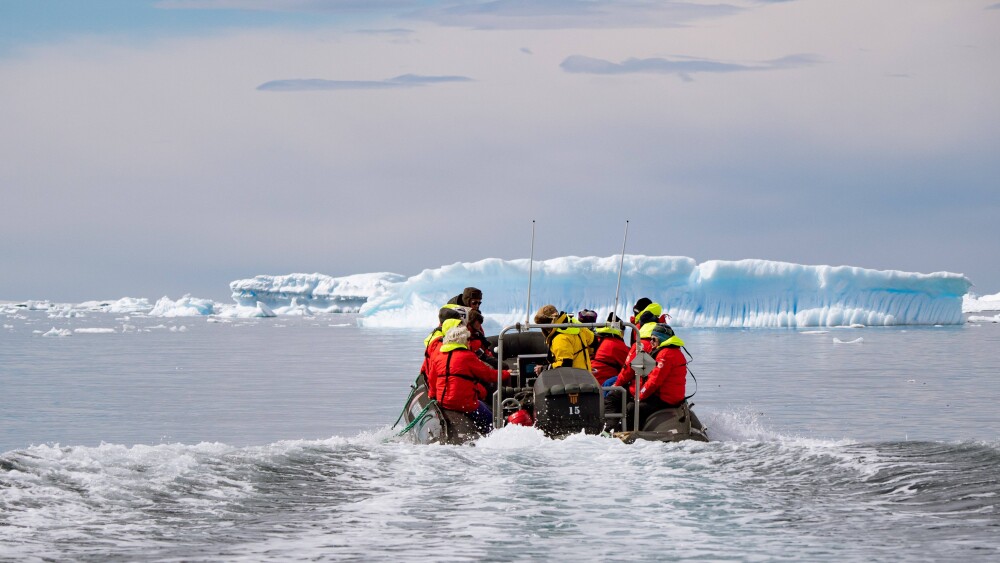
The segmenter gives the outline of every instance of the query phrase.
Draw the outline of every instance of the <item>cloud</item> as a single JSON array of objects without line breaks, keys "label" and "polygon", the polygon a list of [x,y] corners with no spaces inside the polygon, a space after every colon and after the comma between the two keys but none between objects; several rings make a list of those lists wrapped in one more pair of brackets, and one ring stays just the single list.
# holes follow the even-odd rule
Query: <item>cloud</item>
[{"label": "cloud", "polygon": [[1000,10],[1000,3],[996,3],[986,7],[987,10]]},{"label": "cloud", "polygon": [[743,12],[745,8],[723,3],[700,3],[672,0],[653,2],[642,0],[548,0],[544,2],[529,2],[522,0],[448,0],[433,2],[410,0],[160,0],[155,6],[164,9],[230,10],[362,14],[383,14],[405,19],[425,21],[445,26],[484,29],[566,29],[655,28],[684,26],[695,20],[728,16]]},{"label": "cloud", "polygon": [[821,61],[817,56],[805,54],[797,54],[773,60],[750,64],[739,64],[700,59],[671,60],[664,58],[650,58],[644,59],[630,58],[620,63],[579,55],[573,55],[566,58],[560,66],[565,72],[591,74],[675,74],[687,81],[691,81],[691,75],[697,73],[725,73],[788,69],[814,65]]},{"label": "cloud", "polygon": [[289,79],[269,81],[258,86],[256,90],[267,91],[316,91],[339,90],[369,90],[407,88],[443,83],[462,82],[470,82],[474,79],[462,76],[427,76],[407,74],[384,80],[374,81],[333,80],[319,79]]},{"label": "cloud", "polygon": [[409,13],[408,17],[432,22],[440,25],[486,29],[579,29],[679,27],[696,20],[728,16],[743,12],[742,8],[729,4],[700,4],[676,1],[650,2],[635,0],[555,0],[544,2],[525,2],[521,0],[495,0],[484,2],[451,2],[435,7],[428,7]]},{"label": "cloud", "polygon": [[382,36],[387,36],[404,37],[412,35],[416,32],[412,29],[398,28],[392,28],[388,29],[367,29],[357,30],[355,33],[363,35]]},{"label": "cloud", "polygon": [[160,0],[154,4],[159,9],[193,10],[236,10],[282,12],[372,12],[413,8],[419,4],[414,0]]}]

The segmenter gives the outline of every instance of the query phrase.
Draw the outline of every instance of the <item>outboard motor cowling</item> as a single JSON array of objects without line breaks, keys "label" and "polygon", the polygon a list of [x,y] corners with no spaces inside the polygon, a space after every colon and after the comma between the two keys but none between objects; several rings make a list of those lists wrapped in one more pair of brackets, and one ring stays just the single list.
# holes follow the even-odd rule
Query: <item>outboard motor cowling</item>
[{"label": "outboard motor cowling", "polygon": [[600,434],[604,427],[602,413],[603,400],[599,384],[589,371],[570,367],[561,367],[544,371],[535,381],[534,388],[535,425],[552,438],[582,432],[589,434]]}]

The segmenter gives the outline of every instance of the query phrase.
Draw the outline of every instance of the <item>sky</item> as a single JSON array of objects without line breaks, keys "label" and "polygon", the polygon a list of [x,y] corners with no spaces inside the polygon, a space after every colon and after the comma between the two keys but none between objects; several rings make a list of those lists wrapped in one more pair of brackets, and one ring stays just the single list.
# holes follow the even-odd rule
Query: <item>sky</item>
[{"label": "sky", "polygon": [[627,253],[715,260],[760,259],[930,273],[963,272],[980,295],[1000,292],[1000,3],[990,0],[691,0],[686,2],[631,0],[90,0],[0,0],[0,299],[69,301],[185,295],[228,301],[230,281],[260,274],[393,272],[408,275],[455,262],[529,257],[534,223],[534,257],[609,256],[621,253],[628,222]]}]

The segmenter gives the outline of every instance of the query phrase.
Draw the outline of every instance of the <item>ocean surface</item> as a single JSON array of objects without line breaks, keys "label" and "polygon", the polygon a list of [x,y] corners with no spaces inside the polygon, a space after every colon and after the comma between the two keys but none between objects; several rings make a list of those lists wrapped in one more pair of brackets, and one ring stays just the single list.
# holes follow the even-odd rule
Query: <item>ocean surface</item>
[{"label": "ocean surface", "polygon": [[466,447],[412,445],[390,428],[399,414],[422,357],[424,331],[357,329],[353,315],[258,319],[154,318],[96,313],[55,319],[41,311],[20,311],[0,317],[0,560],[181,561],[389,560],[394,561],[626,560],[795,561],[998,561],[1000,548],[1000,324],[931,327],[750,330],[677,328],[691,353],[698,388],[694,409],[709,428],[713,443],[636,443],[582,435],[553,442],[531,428],[509,427]]}]

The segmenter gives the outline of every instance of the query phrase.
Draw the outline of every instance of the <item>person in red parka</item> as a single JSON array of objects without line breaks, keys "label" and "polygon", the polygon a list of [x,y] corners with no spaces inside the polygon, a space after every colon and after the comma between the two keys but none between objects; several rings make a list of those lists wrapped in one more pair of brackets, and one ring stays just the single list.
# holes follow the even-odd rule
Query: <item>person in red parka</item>
[{"label": "person in red parka", "polygon": [[456,326],[467,324],[470,308],[449,304],[442,307],[439,311],[439,324],[424,341],[425,349],[423,362],[421,366],[420,373],[426,380],[429,398],[433,398],[435,393],[435,379],[429,371],[430,358],[435,355],[442,344],[442,339],[447,330]]},{"label": "person in red parka", "polygon": [[652,370],[640,389],[638,396],[641,410],[651,413],[664,408],[673,408],[681,405],[685,400],[687,369],[687,360],[680,348],[685,344],[674,332],[670,326],[660,323],[652,331],[651,338],[655,350],[652,354],[656,362],[656,367]]},{"label": "person in red parka", "polygon": [[[614,380],[618,375],[620,371],[625,364],[625,360],[629,353],[629,346],[624,342],[621,330],[613,327],[605,327],[595,330],[596,343],[594,356],[591,361],[592,365],[592,372],[599,384],[603,385],[609,380]],[[616,322],[620,319],[613,312],[608,315],[607,322]]]},{"label": "person in red parka", "polygon": [[[479,359],[468,347],[469,331],[465,326],[458,326],[448,330],[443,337],[442,345],[430,359],[428,376],[436,380],[434,398],[441,408],[461,412],[470,417],[483,435],[493,430],[492,413],[484,401],[486,397],[486,384],[496,381],[497,372]],[[505,379],[510,376],[506,369],[502,374]]]},{"label": "person in red parka", "polygon": [[431,359],[437,355],[443,343],[444,333],[450,329],[462,325],[461,319],[447,319],[427,338],[424,356],[424,361],[421,367],[421,372],[425,377],[427,384],[427,394],[429,398],[433,398],[435,394],[436,384],[436,376],[431,369]]},{"label": "person in red parka", "polygon": [[[651,354],[654,348],[651,342],[650,333],[658,323],[663,323],[665,317],[662,313],[662,307],[657,303],[653,302],[647,298],[640,298],[632,310],[637,311],[633,320],[639,329],[639,341],[632,344],[621,370],[613,385],[627,387],[628,391],[628,400],[633,400],[635,396],[635,374],[631,366],[632,360],[636,357],[641,345],[641,350]],[[620,408],[620,395],[617,401],[619,405],[617,412]]]},{"label": "person in red parka", "polygon": [[[685,395],[687,371],[687,360],[680,348],[685,344],[674,332],[670,326],[663,323],[657,323],[650,333],[650,339],[653,345],[652,355],[657,363],[644,380],[638,394],[640,420],[638,429],[641,429],[650,415],[662,409],[679,407],[686,399]],[[628,403],[626,414],[627,426],[631,426],[634,419],[635,401]]]},{"label": "person in red parka", "polygon": [[482,325],[484,318],[482,314],[473,309],[469,311],[469,319],[467,325],[470,332],[470,336],[468,344],[469,349],[476,353],[477,357],[482,361],[494,369],[498,367],[498,361],[484,332]]}]

